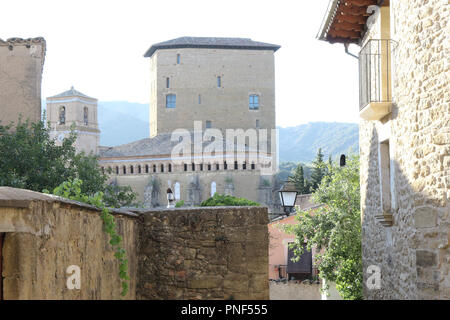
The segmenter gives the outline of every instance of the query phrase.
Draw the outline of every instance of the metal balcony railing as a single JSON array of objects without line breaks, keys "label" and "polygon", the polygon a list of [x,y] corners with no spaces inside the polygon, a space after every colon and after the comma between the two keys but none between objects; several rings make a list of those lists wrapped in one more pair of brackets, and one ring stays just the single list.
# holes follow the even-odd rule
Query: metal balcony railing
[{"label": "metal balcony railing", "polygon": [[391,72],[392,58],[392,53],[396,46],[396,42],[389,39],[370,39],[360,52],[359,57],[360,91],[360,111],[369,104],[373,102],[392,102],[392,96]]}]

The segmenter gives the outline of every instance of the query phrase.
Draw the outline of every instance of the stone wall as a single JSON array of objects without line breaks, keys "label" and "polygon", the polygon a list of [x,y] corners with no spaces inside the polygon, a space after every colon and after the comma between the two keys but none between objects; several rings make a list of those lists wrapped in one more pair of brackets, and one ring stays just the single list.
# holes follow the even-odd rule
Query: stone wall
[{"label": "stone wall", "polygon": [[[127,253],[130,281],[130,289],[125,299],[268,299],[268,256],[267,207],[234,207],[230,208],[197,208],[138,212],[114,211],[119,233],[123,238],[123,247]],[[4,299],[120,299],[121,283],[118,274],[118,262],[104,230],[100,213],[96,208],[62,198],[26,190],[0,187],[0,240],[1,277],[0,282]],[[67,286],[67,268],[74,265],[80,267],[81,279],[81,289],[69,290]]]},{"label": "stone wall", "polygon": [[[448,32],[449,8],[448,1],[437,0],[423,1],[391,1],[391,38],[398,42],[394,55],[394,63],[392,70],[394,107],[392,113],[380,121],[360,121],[361,184],[363,225],[363,262],[364,272],[371,264],[381,267],[381,289],[371,290],[364,286],[366,299],[450,299],[450,209],[448,205],[450,177],[450,103],[448,76],[450,71],[446,58],[448,54]],[[389,138],[392,173],[390,183],[391,211],[393,215],[393,226],[383,227],[374,217],[383,213],[382,200],[383,192],[380,186],[379,141],[388,134]],[[365,272],[365,284],[369,274]],[[374,33],[373,38],[380,36]]]},{"label": "stone wall", "polygon": [[33,122],[39,121],[41,116],[41,82],[46,46],[44,38],[26,39],[12,38],[5,41],[0,38],[0,120],[3,125],[8,124],[12,121],[17,123],[20,114],[24,121],[28,119]]},{"label": "stone wall", "polygon": [[140,275],[138,290],[140,299],[269,299],[268,267],[268,254],[267,207],[243,207],[239,208],[219,207],[210,208],[181,209],[154,211],[143,213],[144,227],[141,234]]},{"label": "stone wall", "polygon": [[[3,299],[120,299],[121,283],[118,274],[118,263],[112,247],[109,243],[109,236],[105,233],[99,211],[92,207],[60,198],[25,190],[0,187],[0,233],[5,234],[2,253]],[[127,252],[129,262],[130,290],[125,299],[135,299],[136,294],[138,235],[138,218],[136,214],[115,212],[119,233],[123,238],[123,247]],[[66,273],[67,268],[73,265],[80,266],[81,282],[80,290],[68,290],[66,283],[67,279],[70,275]]]}]

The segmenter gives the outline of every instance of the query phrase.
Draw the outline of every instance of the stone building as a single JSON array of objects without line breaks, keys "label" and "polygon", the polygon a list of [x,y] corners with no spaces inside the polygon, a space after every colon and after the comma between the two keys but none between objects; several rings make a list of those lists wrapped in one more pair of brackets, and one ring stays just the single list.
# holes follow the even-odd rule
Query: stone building
[{"label": "stone building", "polygon": [[[124,145],[109,148],[100,146],[99,152],[101,166],[106,170],[111,169],[111,182],[120,185],[130,185],[147,207],[167,206],[166,189],[171,186],[177,201],[182,199],[186,205],[197,205],[215,193],[228,194],[253,200],[273,208],[278,198],[274,192],[274,176],[277,160],[275,126],[274,53],[280,46],[238,38],[210,38],[184,37],[152,45],[144,56],[150,58],[150,137]],[[173,154],[182,141],[188,144],[189,152]]]},{"label": "stone building", "polygon": [[77,134],[77,138],[75,145],[77,152],[83,151],[88,154],[92,152],[94,154],[98,154],[100,131],[98,126],[97,109],[97,99],[92,98],[81,93],[71,87],[71,89],[60,94],[46,98],[47,108],[47,119],[50,124],[51,131],[50,132],[52,138],[56,138],[57,142],[61,143],[70,132],[73,125],[73,129]]},{"label": "stone building", "polygon": [[[448,24],[450,8],[447,0],[378,1],[374,0],[331,0],[318,37],[331,43],[343,43],[348,50],[351,43],[361,46],[359,56],[360,78],[360,119],[361,203],[363,247],[364,294],[367,299],[450,299],[450,212],[449,208],[450,160],[450,111],[448,50],[449,28]],[[381,284],[374,281],[381,274]]]},{"label": "stone building", "polygon": [[17,123],[20,116],[24,122],[27,119],[33,122],[39,121],[41,116],[41,81],[46,49],[46,41],[42,38],[31,38],[27,39],[15,38],[4,40],[0,39],[0,120],[2,125],[6,125],[12,122]]}]

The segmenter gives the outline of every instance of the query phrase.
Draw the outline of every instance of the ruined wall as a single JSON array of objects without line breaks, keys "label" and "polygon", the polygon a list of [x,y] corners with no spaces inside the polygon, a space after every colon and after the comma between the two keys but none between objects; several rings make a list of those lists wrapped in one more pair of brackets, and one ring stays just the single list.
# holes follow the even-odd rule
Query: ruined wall
[{"label": "ruined wall", "polygon": [[138,287],[138,298],[143,299],[269,299],[268,267],[268,255],[267,208],[259,207],[243,207],[237,208],[217,207],[215,208],[202,208],[153,211],[143,213],[144,227],[141,234],[140,275]]},{"label": "ruined wall", "polygon": [[41,114],[41,81],[45,54],[46,46],[44,38],[25,39],[12,38],[5,41],[0,38],[0,120],[3,125],[8,124],[12,121],[17,123],[20,113],[23,120],[29,119],[33,122],[40,120]]},{"label": "ruined wall", "polygon": [[[450,151],[449,85],[448,80],[449,68],[446,58],[448,54],[448,32],[449,6],[447,1],[436,0],[424,1],[391,1],[391,38],[398,42],[394,55],[394,65],[392,70],[394,107],[392,113],[380,121],[360,121],[361,184],[363,225],[363,266],[365,271],[370,264],[381,267],[381,289],[371,290],[364,286],[366,299],[450,299],[450,219],[449,215]],[[383,227],[374,216],[382,214],[379,165],[379,148],[380,136],[384,136],[390,132],[392,178],[390,182],[392,200],[393,226]],[[366,284],[368,274],[364,272]]]},{"label": "ruined wall", "polygon": [[[119,277],[118,262],[109,243],[109,236],[105,233],[99,211],[91,207],[74,203],[63,199],[25,190],[0,187],[0,232],[5,234],[2,253],[3,259],[3,299],[121,299],[121,281]],[[120,234],[123,238],[123,246],[126,250],[129,262],[130,288],[128,295],[123,299],[135,299],[137,270],[138,230],[138,218],[130,213],[115,215]],[[66,283],[68,276],[66,269],[72,265],[78,265],[81,270],[81,290],[68,290]]]}]

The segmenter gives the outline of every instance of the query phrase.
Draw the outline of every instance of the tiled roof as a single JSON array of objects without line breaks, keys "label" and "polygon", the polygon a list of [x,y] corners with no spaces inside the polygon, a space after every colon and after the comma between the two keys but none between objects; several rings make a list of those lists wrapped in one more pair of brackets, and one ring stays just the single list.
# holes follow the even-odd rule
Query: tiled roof
[{"label": "tiled roof", "polygon": [[66,97],[70,97],[75,96],[87,98],[91,99],[95,99],[95,98],[90,97],[74,89],[74,87],[70,87],[72,88],[69,90],[54,96],[47,98],[53,98]]},{"label": "tiled roof", "polygon": [[159,49],[180,48],[210,48],[233,49],[269,50],[277,51],[280,47],[279,45],[272,44],[254,41],[248,38],[230,38],[208,37],[182,37],[154,44],[148,49],[144,56],[147,57],[151,57],[155,51]]},{"label": "tiled roof", "polygon": [[[173,149],[180,141],[171,141],[171,133],[160,134],[152,138],[146,138],[126,144],[113,147],[107,147],[101,146],[99,149],[99,157],[102,158],[127,157],[134,156],[153,156],[170,155]],[[227,141],[223,140],[223,150],[227,151]],[[213,142],[208,141],[203,143],[203,148]],[[252,150],[246,146],[244,150],[250,151]],[[194,139],[191,132],[191,140],[193,143]]]},{"label": "tiled roof", "polygon": [[374,11],[369,9],[370,6],[378,5],[381,2],[377,0],[330,0],[329,6],[326,13],[317,38],[332,43],[359,43],[363,37],[366,31],[366,23],[368,19],[373,13]]}]

